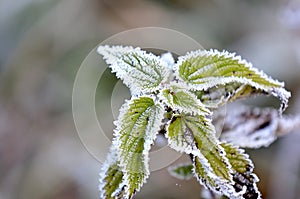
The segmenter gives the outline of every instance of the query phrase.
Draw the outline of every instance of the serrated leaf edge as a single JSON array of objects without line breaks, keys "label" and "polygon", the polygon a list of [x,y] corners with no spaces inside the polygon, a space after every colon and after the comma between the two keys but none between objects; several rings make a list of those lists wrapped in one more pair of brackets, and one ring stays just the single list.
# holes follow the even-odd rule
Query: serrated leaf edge
[{"label": "serrated leaf edge", "polygon": [[[285,84],[281,82],[270,77],[262,71],[259,71],[257,68],[253,67],[252,63],[248,62],[240,56],[236,56],[236,53],[230,53],[224,50],[221,52],[215,49],[208,50],[210,51],[204,50],[198,50],[189,52],[185,55],[178,58],[178,62],[174,66],[175,76],[179,79],[184,82],[184,80],[180,77],[179,70],[180,65],[185,61],[191,58],[194,58],[198,56],[219,56],[217,57],[223,56],[230,59],[238,61],[238,63],[243,65],[247,68],[252,70],[255,73],[266,79],[273,84],[278,85],[278,87],[269,87],[263,86],[249,79],[240,77],[210,77],[200,79],[205,80],[205,84],[200,85],[188,84],[194,90],[206,90],[209,88],[219,85],[224,85],[231,82],[235,81],[244,84],[248,84],[255,87],[255,88],[267,91],[275,97],[279,98],[282,102],[280,108],[280,114],[287,108],[288,100],[291,96],[290,92],[283,88]],[[209,86],[207,84],[209,80]]]},{"label": "serrated leaf edge", "polygon": [[[112,73],[116,73],[116,77],[122,80],[124,83],[130,90],[133,95],[137,96],[145,94],[161,89],[163,83],[167,81],[171,72],[170,68],[166,62],[158,56],[147,52],[138,47],[126,46],[117,45],[115,46],[103,45],[105,46],[98,46],[97,53],[103,56],[103,58],[112,70]],[[130,78],[127,73],[121,70],[121,66],[128,68],[124,62],[121,58],[122,54],[129,54],[134,53],[146,59],[153,60],[157,63],[160,70],[161,74],[159,74],[162,78],[161,82],[156,87],[152,88],[143,88],[139,85],[135,79]],[[121,55],[116,59],[117,55],[113,56],[112,53],[119,52]],[[131,60],[134,61],[136,60]]]},{"label": "serrated leaf edge", "polygon": [[[154,122],[155,125],[150,129],[149,125],[147,125],[145,133],[147,134],[145,136],[144,149],[142,153],[144,156],[145,172],[146,176],[143,180],[143,185],[147,180],[150,174],[149,167],[149,153],[151,146],[154,142],[154,141],[162,123],[164,110],[160,103],[155,103],[156,101],[153,95],[145,95],[138,97],[134,96],[129,100],[125,100],[125,102],[121,107],[119,111],[119,115],[117,120],[113,122],[116,127],[114,130],[114,137],[112,143],[115,147],[115,149],[117,152],[116,156],[117,158],[120,162],[119,166],[120,166],[124,174],[123,179],[123,181],[125,185],[129,185],[128,172],[125,168],[126,168],[126,165],[121,157],[120,150],[120,144],[119,139],[120,135],[119,133],[122,129],[120,128],[124,125],[122,120],[129,109],[131,105],[134,105],[134,100],[137,100],[144,97],[148,98],[153,100],[153,105],[156,106],[156,110],[160,111],[161,112],[156,115],[159,116],[155,119],[160,122]],[[129,187],[130,186],[125,186],[125,198],[130,198]],[[136,192],[140,191],[142,185],[136,189]],[[153,130],[153,129],[157,129],[158,130]]]},{"label": "serrated leaf edge", "polygon": [[[208,116],[212,114],[210,110],[198,99],[196,95],[191,92],[186,88],[185,89],[185,84],[175,83],[170,83],[169,85],[165,86],[165,87],[158,95],[159,100],[160,100],[166,105],[164,106],[169,106],[176,112],[181,112],[190,114],[195,115]],[[169,102],[169,100],[164,96],[163,92],[169,90],[175,93],[176,96],[176,92],[183,92],[189,97],[194,99],[195,103],[194,105],[198,107],[198,109],[195,109],[195,107],[184,107],[180,106],[177,104],[173,103],[173,101]]]}]

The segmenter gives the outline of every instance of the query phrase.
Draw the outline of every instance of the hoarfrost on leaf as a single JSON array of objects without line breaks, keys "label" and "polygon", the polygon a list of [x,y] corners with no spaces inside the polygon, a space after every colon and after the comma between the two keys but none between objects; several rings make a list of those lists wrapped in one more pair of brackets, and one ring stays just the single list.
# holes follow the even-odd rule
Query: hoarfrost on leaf
[{"label": "hoarfrost on leaf", "polygon": [[284,135],[289,132],[297,128],[300,128],[300,117],[286,116],[285,115],[281,116],[277,110],[270,108],[246,107],[248,106],[239,105],[238,107],[232,108],[228,110],[226,116],[222,134],[221,135],[220,139],[238,146],[246,148],[254,148],[267,147],[276,140],[278,136]]},{"label": "hoarfrost on leaf", "polygon": [[235,84],[235,86],[223,93],[223,96],[231,95],[228,99],[233,98],[237,98],[240,96],[244,96],[253,93],[263,93],[270,94],[280,99],[282,103],[280,110],[284,111],[287,106],[288,100],[291,94],[284,89],[284,83],[274,80],[261,71],[258,71],[256,68],[252,67],[252,64],[242,59],[234,53],[230,53],[226,51],[220,52],[216,50],[212,50],[208,51],[204,50],[200,50],[196,51],[193,51],[184,56],[181,56],[175,66],[176,74],[180,79],[188,84],[192,90],[203,91],[221,86],[223,87],[227,85]]},{"label": "hoarfrost on leaf", "polygon": [[160,56],[163,61],[166,62],[170,69],[173,69],[173,64],[174,66],[175,61],[171,53],[170,52],[166,52],[168,53],[165,53]]},{"label": "hoarfrost on leaf", "polygon": [[246,186],[241,190],[236,190],[234,186],[235,180],[234,171],[230,162],[226,155],[226,153],[220,142],[217,140],[214,129],[209,120],[203,117],[186,115],[180,114],[182,115],[175,115],[167,128],[167,136],[170,146],[175,150],[189,154],[192,158],[193,166],[193,171],[200,183],[209,189],[217,193],[223,194],[231,198],[243,198],[243,196],[246,192]]},{"label": "hoarfrost on leaf", "polygon": [[99,185],[100,197],[103,198],[116,198],[122,196],[124,193],[124,185],[125,187],[124,180],[124,173],[120,167],[115,148],[112,146],[110,151],[105,162],[104,163],[101,168],[99,181]]},{"label": "hoarfrost on leaf", "polygon": [[199,115],[203,115],[203,116],[211,114],[210,110],[206,108],[196,96],[196,95],[192,93],[183,87],[177,84],[171,84],[169,87],[161,91],[161,95],[160,96],[163,101],[168,106],[172,108],[173,110],[181,112]]},{"label": "hoarfrost on leaf", "polygon": [[126,185],[124,188],[124,197],[130,198],[138,191],[149,176],[149,152],[151,147],[160,128],[162,117],[163,119],[163,109],[159,104],[155,104],[154,100],[150,97],[141,96],[137,98],[135,97],[128,101],[121,107],[118,119],[115,123],[117,127],[115,128],[113,144],[115,148],[119,162],[119,166],[122,170],[123,174],[123,180]]},{"label": "hoarfrost on leaf", "polygon": [[221,144],[224,149],[226,153],[226,156],[232,166],[233,173],[234,187],[236,191],[244,191],[242,198],[248,199],[255,198],[261,198],[261,194],[258,190],[256,183],[258,180],[257,176],[253,173],[254,166],[248,155],[246,154],[244,150],[230,144],[226,143]]},{"label": "hoarfrost on leaf", "polygon": [[[166,136],[169,146],[175,150],[190,155],[192,163],[169,168],[170,175],[182,179],[190,179],[193,174],[200,183],[214,194],[223,195],[232,199],[260,199],[261,195],[257,188],[258,177],[253,173],[254,165],[243,149],[237,146],[256,148],[269,145],[279,136],[300,126],[300,117],[291,117],[281,116],[281,112],[286,109],[290,93],[284,87],[284,83],[274,80],[252,66],[252,64],[231,53],[214,50],[207,51],[203,50],[194,51],[180,57],[176,64],[171,53],[156,56],[134,47],[111,46],[99,46],[97,50],[112,70],[129,88],[133,96],[121,107],[118,119],[115,123],[114,137],[109,154],[101,169],[99,189],[101,198],[107,199],[120,198],[130,199],[138,192],[149,176],[149,152],[158,132],[162,132]],[[281,106],[279,114],[275,109],[257,109],[242,108],[232,113],[228,110],[220,142],[217,137],[215,127],[212,122],[212,117],[217,127],[220,123],[218,119],[224,119],[224,115],[216,114],[221,106],[241,98],[252,96],[258,94],[273,95],[281,100]]]},{"label": "hoarfrost on leaf", "polygon": [[97,52],[102,55],[106,62],[119,79],[120,78],[124,83],[130,90],[133,95],[138,95],[147,93],[155,91],[159,89],[161,84],[162,83],[168,80],[170,74],[170,70],[167,63],[165,62],[159,57],[138,48],[134,48],[130,46],[125,47],[121,46],[98,46]]}]

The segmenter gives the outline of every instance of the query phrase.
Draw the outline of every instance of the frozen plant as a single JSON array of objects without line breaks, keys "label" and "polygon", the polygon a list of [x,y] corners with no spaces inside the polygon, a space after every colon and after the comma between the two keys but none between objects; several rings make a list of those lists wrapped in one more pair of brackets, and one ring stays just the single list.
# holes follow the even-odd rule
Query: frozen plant
[{"label": "frozen plant", "polygon": [[[251,147],[267,146],[276,139],[275,128],[280,119],[281,113],[286,109],[288,100],[291,95],[284,87],[284,83],[274,80],[255,68],[251,64],[232,53],[226,51],[220,52],[216,50],[201,50],[193,51],[179,57],[176,64],[170,53],[160,57],[142,50],[140,48],[117,46],[99,46],[97,50],[115,74],[129,88],[132,95],[131,99],[126,101],[120,110],[120,114],[115,124],[114,136],[109,153],[100,173],[100,197],[104,199],[117,198],[132,198],[140,189],[150,175],[149,166],[149,151],[158,133],[164,134],[168,141],[168,145],[176,151],[187,154],[191,157],[192,163],[169,168],[171,174],[185,180],[194,175],[199,182],[213,193],[231,198],[262,198],[257,186],[258,178],[253,172],[253,163],[243,149],[239,148],[239,142],[235,141],[235,136],[242,135],[234,125],[227,124],[230,131],[226,132],[218,139],[212,120],[213,112],[225,104],[234,100],[259,94],[272,95],[281,101],[280,113],[269,112],[278,122],[270,127],[271,122],[265,124],[261,129],[267,127],[268,133],[263,137],[249,138]],[[254,126],[271,118],[258,113],[256,117],[251,117],[251,111],[246,110],[252,120],[253,131],[260,130]],[[247,133],[240,138],[243,147],[247,147]],[[255,120],[261,116],[261,120]]]}]

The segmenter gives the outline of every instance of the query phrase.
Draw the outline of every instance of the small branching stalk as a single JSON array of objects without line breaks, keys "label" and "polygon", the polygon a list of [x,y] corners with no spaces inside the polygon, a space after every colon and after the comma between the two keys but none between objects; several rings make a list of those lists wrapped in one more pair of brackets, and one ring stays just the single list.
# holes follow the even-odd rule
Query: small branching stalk
[{"label": "small branching stalk", "polygon": [[[281,114],[286,108],[291,95],[284,87],[284,83],[273,79],[255,68],[248,62],[233,53],[221,52],[214,50],[207,51],[203,50],[194,51],[178,58],[176,64],[170,54],[160,57],[144,51],[139,48],[116,46],[100,46],[97,50],[115,74],[130,89],[132,96],[121,108],[119,116],[115,123],[114,137],[110,151],[100,173],[100,195],[102,199],[119,198],[132,198],[140,189],[150,175],[149,166],[149,152],[158,132],[164,132],[170,147],[179,152],[187,154],[191,157],[191,163],[170,167],[169,172],[180,179],[189,179],[194,175],[200,183],[214,194],[235,199],[253,199],[262,198],[257,186],[258,178],[253,172],[254,166],[248,155],[239,146],[256,148],[268,145],[276,139],[277,134],[284,131],[283,118]],[[272,95],[281,101],[279,112],[269,109],[267,111],[258,109],[254,111],[246,109],[239,113],[231,115],[234,119],[225,122],[226,130],[219,139],[212,121],[213,112],[227,103],[238,99],[252,96],[257,94]],[[245,133],[243,125],[249,127]]]}]

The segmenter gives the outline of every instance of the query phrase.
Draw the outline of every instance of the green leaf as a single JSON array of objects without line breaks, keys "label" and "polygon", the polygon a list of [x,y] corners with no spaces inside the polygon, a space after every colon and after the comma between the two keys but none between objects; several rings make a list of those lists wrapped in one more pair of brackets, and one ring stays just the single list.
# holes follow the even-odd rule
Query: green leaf
[{"label": "green leaf", "polygon": [[220,190],[220,188],[218,184],[215,180],[216,177],[207,172],[207,168],[205,166],[199,158],[195,156],[192,156],[193,164],[192,164],[195,175],[198,181],[205,187],[210,190],[212,190],[217,193],[221,193]]},{"label": "green leaf", "polygon": [[156,91],[160,88],[161,84],[167,81],[170,75],[170,69],[167,63],[160,59],[161,58],[150,53],[147,53],[139,48],[116,46],[98,46],[97,52],[103,56],[109,66],[116,75],[117,77],[121,79],[124,83],[130,90],[133,95],[138,95]]},{"label": "green leaf", "polygon": [[187,89],[175,84],[172,84],[170,87],[165,89],[161,91],[161,99],[165,102],[167,106],[171,107],[174,111],[181,112],[189,113],[195,115],[193,114],[202,115],[209,115],[210,111],[206,108],[205,107],[197,97]]},{"label": "green leaf", "polygon": [[99,185],[100,197],[104,199],[110,199],[119,198],[124,194],[124,190],[123,187],[125,186],[123,178],[124,174],[119,166],[119,162],[117,160],[116,151],[114,148],[109,154],[106,161],[105,162],[102,166],[102,168],[100,174],[100,180],[99,178],[100,183]]},{"label": "green leaf", "polygon": [[253,170],[254,166],[248,155],[246,154],[244,150],[232,145],[233,144],[226,143],[222,143],[221,145],[224,149],[226,153],[226,156],[229,160],[232,166],[232,168],[235,172],[244,173],[242,174],[251,173]]},{"label": "green leaf", "polygon": [[121,108],[119,117],[115,124],[117,127],[115,131],[113,143],[118,152],[118,159],[124,175],[124,180],[126,185],[125,192],[126,197],[130,198],[139,190],[150,174],[149,169],[149,157],[148,157],[151,145],[154,141],[156,135],[160,129],[161,122],[163,118],[164,109],[159,105],[154,103],[152,98],[143,96],[138,98],[133,98],[125,103]]},{"label": "green leaf", "polygon": [[184,56],[180,57],[178,62],[175,67],[176,73],[177,76],[186,83],[194,90],[203,91],[221,86],[224,88],[225,85],[233,85],[228,91],[221,93],[225,98],[231,95],[230,99],[233,100],[243,96],[246,96],[252,93],[265,93],[270,94],[280,99],[282,103],[281,110],[284,111],[287,106],[288,100],[290,93],[284,89],[284,83],[272,79],[262,72],[259,71],[250,64],[233,53],[229,53],[225,51],[221,52],[214,50],[206,51],[205,49],[191,52]]},{"label": "green leaf", "polygon": [[238,99],[240,99],[261,94],[269,94],[259,89],[255,89],[255,88],[248,85],[244,85],[240,83],[235,82],[231,82],[233,83],[223,85],[219,85],[216,87],[211,88],[206,90],[201,90],[195,91],[193,92],[202,103],[207,107],[214,109],[216,109],[224,105],[228,102],[232,102]]},{"label": "green leaf", "polygon": [[191,179],[194,175],[193,170],[193,165],[191,164],[183,164],[174,166],[168,168],[168,170],[170,174],[171,175],[176,178],[183,180],[187,180]]},{"label": "green leaf", "polygon": [[180,152],[184,152],[193,156],[194,169],[197,177],[201,184],[202,184],[214,191],[223,193],[231,196],[235,192],[233,186],[231,185],[233,182],[231,172],[232,172],[230,163],[226,157],[224,150],[216,137],[215,132],[210,120],[209,120],[202,116],[194,116],[182,114],[180,115],[174,115],[167,129],[167,136],[169,144],[172,148]]},{"label": "green leaf", "polygon": [[230,144],[225,143],[221,143],[226,153],[226,157],[228,158],[231,165],[232,165],[232,169],[234,173],[233,177],[234,183],[234,187],[236,191],[243,191],[244,189],[243,198],[246,199],[256,198],[261,198],[261,194],[258,190],[256,183],[258,180],[257,176],[253,173],[254,166],[248,155],[246,154],[244,150]]},{"label": "green leaf", "polygon": [[183,120],[181,115],[174,115],[171,120],[167,128],[167,132],[166,136],[168,140],[170,147],[181,153],[183,152],[189,154],[193,154],[194,152],[196,156],[199,152],[194,142],[194,139],[192,133],[188,131],[186,125]]},{"label": "green leaf", "polygon": [[186,130],[193,134],[194,140],[197,147],[210,164],[212,168],[214,173],[219,177],[231,181],[230,168],[228,161],[224,155],[224,150],[219,144],[214,128],[209,120],[205,120],[204,118],[198,117],[188,116],[184,117],[186,128]]}]

